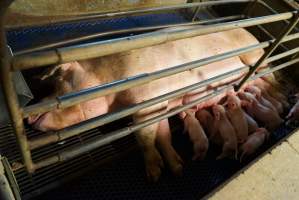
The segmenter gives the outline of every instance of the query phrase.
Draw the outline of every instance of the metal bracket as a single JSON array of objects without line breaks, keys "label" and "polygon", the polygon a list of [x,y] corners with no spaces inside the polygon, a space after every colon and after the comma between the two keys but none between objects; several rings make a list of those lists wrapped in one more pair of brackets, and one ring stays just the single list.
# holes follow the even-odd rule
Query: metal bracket
[{"label": "metal bracket", "polygon": [[237,91],[242,87],[245,82],[249,79],[252,74],[254,74],[258,67],[260,67],[265,61],[276,49],[281,43],[284,38],[293,30],[299,21],[299,12],[297,11],[295,12],[294,13],[293,19],[292,21],[286,28],[277,38],[274,42],[264,54],[249,71],[245,76],[239,83],[239,84],[234,87],[234,90]]}]

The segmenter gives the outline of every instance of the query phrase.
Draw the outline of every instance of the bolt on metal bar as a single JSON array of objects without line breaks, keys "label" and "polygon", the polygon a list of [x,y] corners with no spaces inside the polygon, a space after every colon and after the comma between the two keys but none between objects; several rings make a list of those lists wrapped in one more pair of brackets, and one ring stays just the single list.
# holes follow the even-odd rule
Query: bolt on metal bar
[{"label": "bolt on metal bar", "polygon": [[165,30],[144,34],[105,41],[91,43],[84,45],[78,45],[69,47],[59,48],[55,50],[26,55],[14,56],[12,69],[16,70],[21,69],[29,69],[29,68],[62,63],[78,60],[93,58],[122,52],[131,50],[160,44],[167,42],[211,33],[247,27],[262,24],[280,21],[285,19],[289,19],[293,16],[293,12],[287,12],[285,13],[272,15],[241,20],[232,22],[228,22],[214,25],[209,25],[202,27],[193,27],[189,29],[181,30]]},{"label": "bolt on metal bar", "polygon": [[14,53],[15,56],[34,52],[48,49],[70,44],[84,41],[97,38],[119,34],[129,33],[134,32],[140,32],[156,30],[164,28],[167,28],[181,26],[185,26],[200,25],[214,23],[240,19],[244,18],[243,17],[242,15],[232,15],[234,16],[230,16],[212,19],[193,22],[182,23],[161,25],[157,26],[141,27],[126,29],[109,31],[105,32],[97,33],[88,35],[65,40],[57,42],[39,46],[19,51],[15,52]]},{"label": "bolt on metal bar", "polygon": [[263,55],[250,70],[240,82],[235,88],[236,91],[238,91],[250,76],[255,73],[256,69],[262,65],[265,61],[274,51],[280,44],[283,40],[293,29],[297,24],[299,20],[299,16],[298,12],[296,12],[293,17],[295,18],[293,20],[289,25],[278,37],[275,41]]},{"label": "bolt on metal bar", "polygon": [[[166,11],[174,10],[191,8],[196,7],[201,7],[214,6],[226,4],[243,3],[247,3],[253,1],[251,0],[219,0],[215,1],[201,2],[189,3],[185,3],[176,5],[164,6],[148,8],[123,11],[112,12],[108,13],[101,13],[95,12],[93,13],[89,12],[88,14],[84,14],[77,16],[71,16],[70,18],[66,19],[61,19],[56,21],[57,24],[75,22],[79,21],[92,20],[104,18],[118,17],[123,16],[130,16],[139,14],[143,14],[155,12]],[[13,27],[6,27],[10,29],[15,28],[25,28],[23,27],[17,27],[11,26]],[[40,24],[35,24],[38,25],[45,25],[49,23],[38,23]]]},{"label": "bolt on metal bar", "polygon": [[83,122],[61,130],[60,131],[52,132],[47,134],[33,139],[29,141],[31,150],[38,148],[47,144],[58,142],[74,136],[86,131],[111,122],[133,114],[140,110],[162,102],[182,96],[187,93],[204,87],[216,82],[232,76],[237,75],[241,73],[247,72],[250,66],[245,66],[225,73],[211,78],[197,83],[165,94],[157,97],[129,107],[115,112],[109,113],[87,120]]},{"label": "bolt on metal bar", "polygon": [[[57,98],[32,105],[28,106],[23,109],[23,117],[26,118],[31,115],[32,115],[49,111],[55,108],[63,108],[77,104],[81,102],[93,99],[98,97],[107,95],[115,92],[119,92],[132,87],[147,83],[154,80],[185,71],[191,69],[199,67],[203,65],[209,64],[227,58],[240,55],[256,49],[265,48],[269,46],[274,42],[274,40],[270,40],[258,44],[242,48],[207,58],[177,66],[164,70],[149,74],[143,74],[136,77],[132,77],[128,79],[125,79],[107,84],[90,88],[76,92],[71,93]],[[286,42],[295,39],[299,38],[299,32],[285,37],[282,42]]]},{"label": "bolt on metal bar", "polygon": [[[175,115],[183,111],[201,103],[207,100],[233,88],[233,82],[232,84],[227,85],[222,88],[215,91],[203,97],[197,99],[185,105],[176,107],[176,108],[163,114],[153,118],[145,121],[107,134],[95,140],[90,141],[83,146],[78,146],[70,148],[58,154],[40,161],[35,164],[36,169],[60,162],[66,161],[75,157],[81,155],[94,149],[108,144],[116,140],[124,137],[129,135],[134,132],[140,129]],[[278,70],[294,64],[299,62],[299,57],[298,59],[291,61],[285,63],[281,65],[275,67],[262,73],[264,75],[258,74],[245,81],[253,80]]]},{"label": "bolt on metal bar", "polygon": [[86,89],[76,92],[70,93],[66,95],[58,97],[50,102],[48,105],[47,101],[33,105],[25,107],[23,110],[23,115],[25,118],[31,115],[40,113],[41,111],[44,112],[48,111],[54,108],[63,108],[78,104],[78,103],[96,98],[97,97],[104,96],[113,93],[122,91],[130,88],[136,86],[147,83],[151,81],[155,80],[179,73],[199,67],[205,65],[228,58],[234,57],[250,51],[262,48],[269,47],[271,41],[265,42],[231,51],[213,56],[195,61],[172,67],[167,69],[161,70],[151,73],[143,74],[133,77],[98,86],[91,88]]},{"label": "bolt on metal bar", "polygon": [[5,21],[5,16],[7,9],[13,1],[1,1],[0,4],[0,81],[1,81],[0,85],[4,93],[5,101],[9,111],[10,118],[12,122],[16,136],[18,144],[20,148],[24,163],[28,171],[32,171],[33,165],[30,151],[29,147],[28,142],[24,128],[22,113],[20,107],[17,96],[14,83],[13,82],[13,74],[11,70],[11,55],[9,55],[9,48],[8,50],[4,27]]}]

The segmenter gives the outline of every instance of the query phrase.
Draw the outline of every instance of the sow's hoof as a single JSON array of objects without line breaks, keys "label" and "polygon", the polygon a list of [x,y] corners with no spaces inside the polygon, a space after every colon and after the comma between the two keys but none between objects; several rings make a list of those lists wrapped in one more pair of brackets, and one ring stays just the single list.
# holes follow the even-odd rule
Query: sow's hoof
[{"label": "sow's hoof", "polygon": [[145,162],[147,177],[150,182],[156,182],[159,180],[161,173],[161,169],[164,168],[163,160],[162,159],[160,155],[157,150],[153,150],[155,151],[147,152],[146,152],[144,156],[145,156]]},{"label": "sow's hoof", "polygon": [[175,176],[182,176],[183,172],[183,165],[184,163],[181,157],[174,151],[173,151],[171,155],[171,160],[170,158],[169,165],[170,169]]}]

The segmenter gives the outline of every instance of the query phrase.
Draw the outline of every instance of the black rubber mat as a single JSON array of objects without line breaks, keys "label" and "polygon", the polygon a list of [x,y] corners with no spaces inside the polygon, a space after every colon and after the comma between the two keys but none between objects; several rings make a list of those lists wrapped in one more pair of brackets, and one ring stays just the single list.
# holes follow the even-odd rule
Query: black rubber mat
[{"label": "black rubber mat", "polygon": [[143,163],[143,159],[141,155],[137,153],[129,156],[111,165],[97,169],[55,190],[49,192],[36,199],[51,200],[53,199],[60,200],[70,199],[75,200],[83,200],[87,199],[91,200],[104,199],[198,199],[206,195],[249,163],[253,159],[291,132],[295,128],[289,128],[283,125],[273,133],[270,140],[255,154],[242,163],[232,160],[226,159],[219,161],[214,160],[216,156],[221,150],[213,146],[209,149],[208,156],[204,161],[196,162],[191,161],[192,150],[191,145],[186,137],[179,132],[174,134],[174,141],[175,147],[185,160],[185,165],[184,172],[182,177],[174,177],[165,169],[159,183],[148,183],[146,180]]}]

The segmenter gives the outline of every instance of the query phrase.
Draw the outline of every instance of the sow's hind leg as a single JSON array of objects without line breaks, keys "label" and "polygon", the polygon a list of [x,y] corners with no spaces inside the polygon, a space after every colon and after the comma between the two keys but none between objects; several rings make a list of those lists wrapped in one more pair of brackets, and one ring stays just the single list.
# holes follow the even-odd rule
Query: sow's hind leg
[{"label": "sow's hind leg", "polygon": [[[156,138],[159,126],[159,123],[155,123],[151,125],[143,128],[139,130],[135,133],[138,144],[142,151],[144,156],[144,160],[147,176],[149,181],[156,182],[159,178],[161,174],[161,170],[164,166],[162,158],[157,149],[155,146]],[[159,104],[152,107],[145,109],[142,110],[134,114],[133,117],[135,123],[139,123],[152,118],[156,116],[166,109],[161,109],[161,105]]]}]

